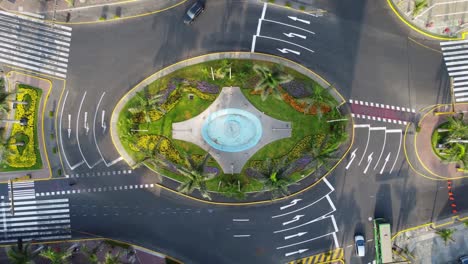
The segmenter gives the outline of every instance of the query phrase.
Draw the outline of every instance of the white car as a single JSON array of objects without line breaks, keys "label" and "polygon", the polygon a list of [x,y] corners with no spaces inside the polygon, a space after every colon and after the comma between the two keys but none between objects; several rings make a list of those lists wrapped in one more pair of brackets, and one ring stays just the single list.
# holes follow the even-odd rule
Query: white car
[{"label": "white car", "polygon": [[364,257],[365,255],[365,241],[363,236],[361,235],[356,235],[355,238],[355,245],[356,255],[360,257]]}]

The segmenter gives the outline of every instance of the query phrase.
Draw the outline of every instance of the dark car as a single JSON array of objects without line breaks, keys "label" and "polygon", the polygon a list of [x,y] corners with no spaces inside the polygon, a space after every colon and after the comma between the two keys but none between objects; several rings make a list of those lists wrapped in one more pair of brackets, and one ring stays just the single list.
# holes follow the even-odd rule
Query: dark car
[{"label": "dark car", "polygon": [[192,4],[192,5],[187,11],[184,16],[184,23],[186,24],[190,24],[194,21],[196,17],[202,13],[204,11],[205,7],[204,3],[201,1],[199,0]]},{"label": "dark car", "polygon": [[468,264],[468,254],[467,256],[463,256],[459,258],[459,263],[462,264]]}]

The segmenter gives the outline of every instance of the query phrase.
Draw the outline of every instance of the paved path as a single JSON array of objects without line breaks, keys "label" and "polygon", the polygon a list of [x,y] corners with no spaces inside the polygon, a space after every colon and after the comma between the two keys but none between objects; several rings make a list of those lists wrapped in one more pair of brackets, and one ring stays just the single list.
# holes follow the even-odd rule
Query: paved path
[{"label": "paved path", "polygon": [[102,22],[153,13],[169,8],[178,4],[186,2],[186,0],[87,0],[83,1],[79,0],[75,0],[74,6],[70,6],[65,0],[57,0],[57,5],[55,6],[53,1],[39,1],[23,0],[9,1],[5,0],[0,2],[0,9],[17,13],[21,13],[31,17],[55,21],[62,23],[70,22],[75,23]]}]

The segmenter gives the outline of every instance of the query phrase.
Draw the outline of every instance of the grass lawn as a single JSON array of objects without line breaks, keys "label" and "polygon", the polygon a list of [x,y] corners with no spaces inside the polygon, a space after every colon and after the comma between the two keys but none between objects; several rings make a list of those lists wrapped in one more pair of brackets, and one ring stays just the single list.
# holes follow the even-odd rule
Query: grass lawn
[{"label": "grass lawn", "polygon": [[[23,118],[27,119],[27,125],[23,126],[19,124],[12,124],[12,136],[7,140],[9,152],[6,153],[4,158],[0,161],[0,171],[9,171],[32,170],[42,168],[42,161],[39,148],[39,142],[37,133],[38,123],[39,106],[42,93],[42,90],[37,88],[22,84],[18,86],[17,98],[28,103],[27,105],[18,104],[15,110],[15,120],[19,120]],[[23,142],[24,146],[17,145],[18,142]]]},{"label": "grass lawn", "polygon": [[[211,158],[206,166],[217,168],[219,172],[217,176],[207,181],[207,190],[225,192],[241,188],[242,192],[251,192],[264,190],[263,183],[247,175],[244,170],[251,165],[253,161],[263,161],[268,158],[277,159],[286,155],[303,139],[308,136],[319,135],[327,135],[346,132],[333,130],[327,120],[343,117],[336,111],[330,111],[321,118],[314,114],[305,114],[297,110],[284,100],[279,100],[271,96],[262,102],[260,95],[251,93],[259,78],[252,68],[255,63],[273,67],[273,63],[245,60],[218,60],[186,67],[161,78],[150,84],[143,90],[146,97],[151,98],[157,94],[167,93],[166,101],[159,104],[170,110],[155,120],[149,122],[136,119],[143,112],[135,114],[135,109],[142,103],[135,98],[130,99],[119,114],[118,132],[125,149],[136,160],[141,160],[145,155],[131,147],[142,135],[160,135],[171,140],[172,147],[180,153],[186,153],[193,156],[202,156],[207,153],[198,146],[188,142],[172,139],[172,123],[187,120],[203,112],[215,99],[217,94],[211,95],[210,99],[199,93],[204,93],[198,82],[204,82],[219,89],[229,86],[239,86],[246,97],[257,109],[274,118],[292,123],[292,134],[290,138],[278,140],[267,145],[252,156],[243,169],[242,173],[233,175],[223,174],[218,164]],[[306,86],[322,88],[314,81],[303,75],[289,68],[284,68],[284,71],[294,77],[294,81],[302,83]],[[165,175],[179,181],[186,181],[187,178],[170,171],[159,168],[153,168]],[[329,94],[325,93],[324,101],[328,102],[327,106],[332,110],[338,104]],[[291,179],[295,181],[302,179],[303,172],[298,172],[291,175]],[[173,104],[165,103],[176,97],[176,93],[178,100]],[[211,78],[211,66],[216,76],[214,82]],[[186,91],[187,87],[197,89],[197,93]],[[155,111],[145,106],[146,111]],[[231,67],[231,78],[229,78],[229,67]],[[190,94],[194,95],[192,99],[187,98]],[[179,83],[176,89],[174,83]]]}]

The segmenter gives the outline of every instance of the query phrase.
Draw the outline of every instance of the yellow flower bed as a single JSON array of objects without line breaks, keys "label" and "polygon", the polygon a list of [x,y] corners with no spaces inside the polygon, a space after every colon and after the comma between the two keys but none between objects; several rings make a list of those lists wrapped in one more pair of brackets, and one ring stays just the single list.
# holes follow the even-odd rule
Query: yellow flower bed
[{"label": "yellow flower bed", "polygon": [[[15,123],[12,127],[11,136],[6,157],[6,162],[9,166],[17,168],[26,168],[34,166],[37,161],[36,152],[35,148],[37,144],[34,134],[36,113],[36,107],[39,101],[37,90],[26,88],[18,88],[16,101],[23,101],[26,95],[30,95],[31,101],[28,105],[18,104],[15,110],[15,120],[20,120],[23,118],[27,118],[27,123],[25,126]],[[18,133],[26,135],[29,139],[29,143],[24,146],[23,154],[19,152],[18,147],[14,145],[17,143],[15,137]]]}]

